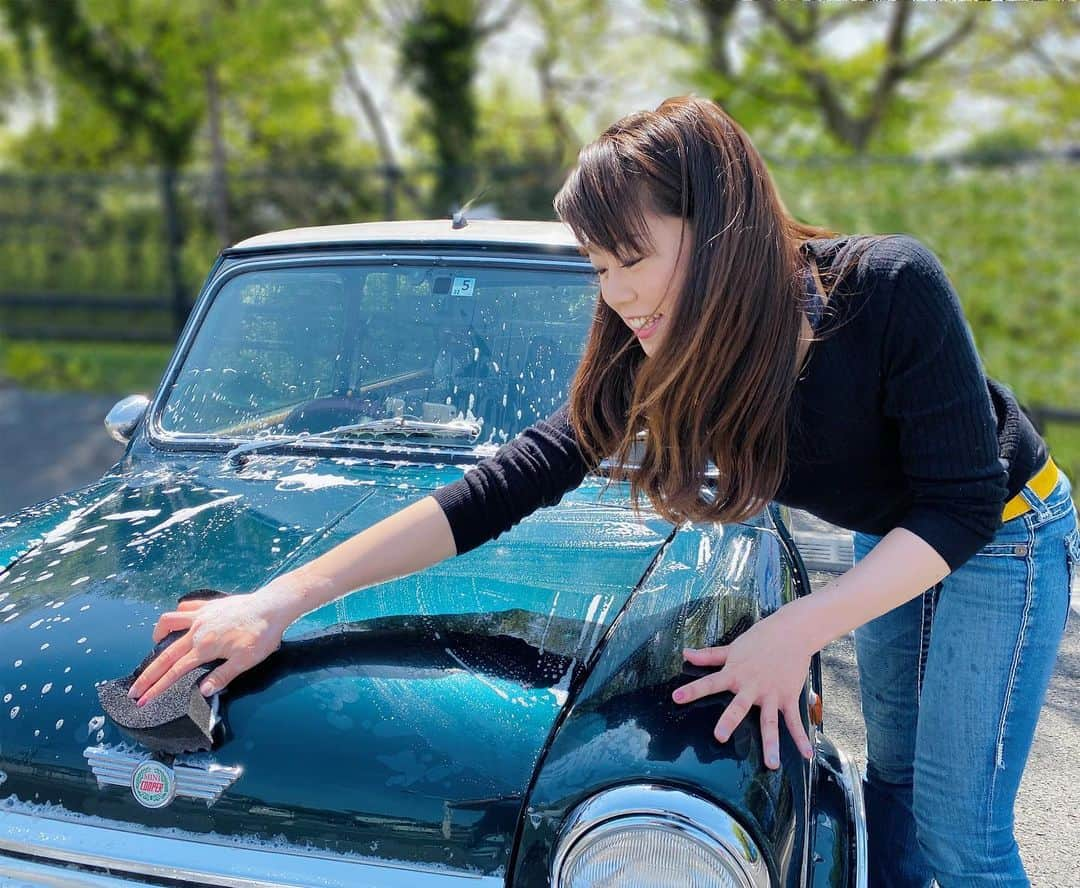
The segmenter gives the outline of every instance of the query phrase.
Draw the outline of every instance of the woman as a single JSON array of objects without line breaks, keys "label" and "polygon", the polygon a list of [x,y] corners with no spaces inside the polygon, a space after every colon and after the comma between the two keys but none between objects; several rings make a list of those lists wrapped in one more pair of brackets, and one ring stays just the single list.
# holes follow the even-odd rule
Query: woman
[{"label": "woman", "polygon": [[[617,122],[584,150],[554,203],[599,274],[601,296],[568,403],[461,478],[251,594],[183,605],[159,618],[152,637],[187,630],[142,675],[131,690],[144,704],[197,664],[226,659],[203,683],[204,694],[219,689],[278,647],[284,629],[301,615],[344,594],[416,571],[494,538],[540,506],[554,504],[605,456],[660,515],[671,521],[742,521],[774,498],[856,531],[856,565],[821,591],[783,606],[725,647],[685,651],[688,661],[718,669],[674,691],[677,704],[727,690],[735,694],[714,729],[722,743],[756,705],[768,767],[777,767],[780,718],[805,756],[812,753],[797,709],[812,654],[852,629],[856,634],[868,742],[867,797],[874,885],[1027,884],[1012,832],[1012,807],[1068,610],[1068,572],[1080,543],[1068,479],[1048,459],[1046,447],[1007,389],[985,377],[956,296],[935,256],[910,236],[839,238],[791,219],[747,135],[715,103],[682,97]],[[641,430],[649,433],[635,467],[628,458]],[[704,489],[707,460],[718,469],[713,492]]]}]

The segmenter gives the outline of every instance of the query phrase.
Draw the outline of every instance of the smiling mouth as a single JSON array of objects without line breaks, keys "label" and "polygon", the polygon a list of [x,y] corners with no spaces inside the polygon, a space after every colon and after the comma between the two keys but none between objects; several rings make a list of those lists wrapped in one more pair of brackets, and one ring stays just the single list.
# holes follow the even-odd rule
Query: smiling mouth
[{"label": "smiling mouth", "polygon": [[663,316],[663,313],[657,313],[640,318],[628,319],[624,319],[628,326],[635,330],[639,330],[651,324]]}]

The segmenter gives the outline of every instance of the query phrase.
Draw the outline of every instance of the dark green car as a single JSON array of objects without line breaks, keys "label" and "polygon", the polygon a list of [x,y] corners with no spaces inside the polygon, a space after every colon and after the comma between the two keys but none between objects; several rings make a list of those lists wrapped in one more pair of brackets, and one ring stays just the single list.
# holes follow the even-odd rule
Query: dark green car
[{"label": "dark green car", "polygon": [[172,756],[142,747],[103,714],[97,687],[132,670],[148,652],[156,617],[193,589],[248,593],[456,478],[564,401],[598,297],[595,277],[566,227],[556,223],[440,220],[303,229],[255,237],[223,252],[212,269],[156,393],[121,400],[105,422],[127,451],[100,480],[0,519],[0,884],[78,885],[355,886],[864,886],[865,839],[858,773],[821,732],[806,703],[820,684],[815,660],[802,706],[816,755],[807,763],[784,733],[779,771],[764,768],[757,719],[746,719],[726,744],[711,735],[725,696],[677,707],[670,692],[688,679],[681,649],[721,644],[810,587],[804,566],[775,505],[742,525],[672,525],[647,512],[635,519],[624,484],[602,490],[604,465],[577,489],[486,545],[418,573],[346,596],[294,622],[276,653],[232,682],[221,696],[213,750]]}]

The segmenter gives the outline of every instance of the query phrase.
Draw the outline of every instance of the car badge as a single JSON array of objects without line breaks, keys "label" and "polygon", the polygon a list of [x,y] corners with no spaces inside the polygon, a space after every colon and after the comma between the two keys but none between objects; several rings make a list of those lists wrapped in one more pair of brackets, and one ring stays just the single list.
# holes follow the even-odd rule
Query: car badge
[{"label": "car badge", "polygon": [[139,804],[149,808],[161,808],[167,806],[178,796],[203,800],[210,806],[216,802],[220,796],[241,774],[243,769],[238,766],[226,766],[205,762],[204,755],[195,761],[163,761],[151,754],[123,751],[104,744],[85,748],[82,753],[90,765],[100,788],[110,785],[128,787]]},{"label": "car badge", "polygon": [[149,759],[136,767],[132,775],[130,786],[133,795],[139,803],[148,808],[159,808],[167,806],[176,795],[176,778],[171,768],[153,759]]}]

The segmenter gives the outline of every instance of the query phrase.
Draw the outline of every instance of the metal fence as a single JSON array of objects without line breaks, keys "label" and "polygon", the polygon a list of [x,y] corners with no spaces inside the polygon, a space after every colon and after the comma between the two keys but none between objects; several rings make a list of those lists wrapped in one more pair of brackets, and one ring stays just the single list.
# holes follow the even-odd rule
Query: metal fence
[{"label": "metal fence", "polygon": [[[432,207],[432,197],[444,172],[431,168],[325,167],[297,170],[231,170],[225,179],[204,172],[164,173],[154,170],[119,174],[86,173],[0,174],[0,336],[11,339],[172,342],[178,334],[211,261],[222,247],[250,235],[276,229],[378,219],[447,217],[455,207]],[[915,157],[809,158],[767,158],[776,176],[798,194],[817,185],[807,216],[836,215],[837,207],[819,206],[829,193],[892,176],[879,196],[861,196],[875,212],[882,207],[884,230],[899,230],[887,204],[901,201],[918,182],[948,181],[951,170],[962,169],[984,177],[989,166],[1022,169],[1043,164],[1074,165],[1075,154],[1058,153],[922,159]],[[551,202],[567,170],[553,167],[490,164],[459,170],[463,200],[490,206],[503,218],[553,219]],[[837,199],[857,203],[858,193]],[[1046,188],[1051,195],[1060,191],[1052,181]]]}]

